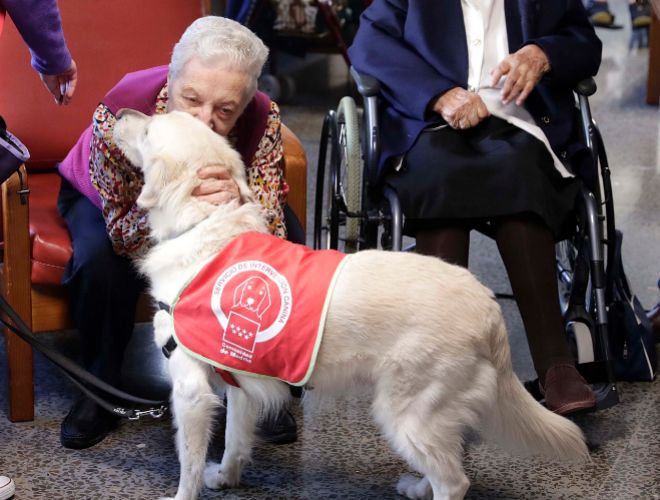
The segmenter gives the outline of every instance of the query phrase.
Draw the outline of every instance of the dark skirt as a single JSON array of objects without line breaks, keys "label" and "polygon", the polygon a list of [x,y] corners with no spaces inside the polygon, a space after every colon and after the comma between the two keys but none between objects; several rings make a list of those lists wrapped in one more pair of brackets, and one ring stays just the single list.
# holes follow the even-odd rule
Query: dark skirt
[{"label": "dark skirt", "polygon": [[533,212],[546,223],[556,240],[566,236],[574,226],[574,205],[581,183],[575,178],[565,178],[556,170],[551,156],[543,143],[531,135],[499,118],[489,117],[476,127],[468,130],[457,131],[449,127],[422,132],[409,152],[405,155],[401,169],[388,175],[386,181],[398,194],[405,217],[404,233],[413,236],[418,230],[440,226],[451,220],[474,220],[482,223],[496,217]]}]

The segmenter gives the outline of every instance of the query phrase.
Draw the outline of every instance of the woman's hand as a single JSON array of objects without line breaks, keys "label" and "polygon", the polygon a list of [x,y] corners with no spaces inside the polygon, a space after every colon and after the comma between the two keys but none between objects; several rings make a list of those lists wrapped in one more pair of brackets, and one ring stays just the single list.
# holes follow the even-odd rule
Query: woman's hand
[{"label": "woman's hand", "polygon": [[502,103],[507,104],[514,100],[518,106],[522,105],[528,96],[546,72],[550,72],[550,63],[546,54],[539,46],[532,44],[523,47],[514,53],[506,57],[491,73],[491,86],[495,87],[502,77],[507,76],[501,94]]},{"label": "woman's hand", "polygon": [[40,74],[40,78],[48,90],[53,96],[57,105],[66,105],[70,103],[76,88],[78,74],[77,73],[77,67],[75,61],[71,60],[71,66],[65,72],[55,75],[48,75]]},{"label": "woman's hand", "polygon": [[460,87],[454,87],[440,96],[435,102],[433,106],[433,111],[441,115],[450,127],[454,129],[465,129],[473,127],[480,123],[484,119],[490,115],[489,111],[480,96],[475,93],[466,90]]},{"label": "woman's hand", "polygon": [[220,165],[206,166],[198,170],[197,175],[202,180],[201,184],[194,189],[192,194],[201,200],[216,205],[227,203],[240,198],[239,189],[237,184],[232,178],[228,170]]}]

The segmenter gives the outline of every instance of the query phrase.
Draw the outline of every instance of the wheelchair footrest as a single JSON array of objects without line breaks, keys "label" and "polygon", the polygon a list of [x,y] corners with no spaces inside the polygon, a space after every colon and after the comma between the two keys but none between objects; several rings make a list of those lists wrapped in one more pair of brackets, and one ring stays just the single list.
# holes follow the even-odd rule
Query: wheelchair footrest
[{"label": "wheelchair footrest", "polygon": [[[596,398],[596,411],[605,409],[614,406],[620,402],[618,389],[615,383],[607,380],[607,374],[606,363],[602,361],[578,364],[576,367],[580,373],[591,386]],[[543,402],[544,398],[540,391],[538,379],[530,380],[524,382],[524,386],[529,393],[539,402]]]},{"label": "wheelchair footrest", "polygon": [[594,362],[580,363],[576,365],[578,371],[589,384],[593,384],[610,382],[607,375],[607,367],[605,361],[592,361]]},{"label": "wheelchair footrest", "polygon": [[580,373],[591,386],[596,398],[596,410],[602,410],[614,406],[620,402],[618,388],[613,380],[608,380],[607,369],[607,363],[604,361],[594,361],[596,362],[582,363],[578,364],[576,367]]}]

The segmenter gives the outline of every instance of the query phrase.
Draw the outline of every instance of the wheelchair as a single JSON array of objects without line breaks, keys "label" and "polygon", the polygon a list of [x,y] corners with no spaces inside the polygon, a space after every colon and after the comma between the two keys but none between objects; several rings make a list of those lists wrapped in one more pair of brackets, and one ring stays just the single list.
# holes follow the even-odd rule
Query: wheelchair
[{"label": "wheelchair", "polygon": [[[337,109],[328,111],[324,120],[320,141],[315,192],[313,243],[315,249],[335,249],[348,253],[371,248],[398,251],[413,249],[414,244],[404,249],[403,232],[404,219],[396,192],[391,188],[379,182],[375,175],[380,149],[378,102],[380,86],[376,80],[351,68],[350,72],[362,102],[359,108],[352,96],[345,96],[340,101]],[[557,276],[560,294],[560,302],[569,342],[577,360],[578,370],[593,387],[597,401],[596,409],[604,409],[619,403],[619,397],[610,354],[606,307],[607,263],[613,262],[614,242],[616,237],[610,171],[600,133],[591,114],[588,98],[597,91],[594,79],[587,79],[576,85],[576,118],[579,122],[579,132],[588,149],[589,182],[585,181],[576,208],[576,231],[569,238],[556,244]],[[525,385],[539,400],[538,385],[534,380]]]}]

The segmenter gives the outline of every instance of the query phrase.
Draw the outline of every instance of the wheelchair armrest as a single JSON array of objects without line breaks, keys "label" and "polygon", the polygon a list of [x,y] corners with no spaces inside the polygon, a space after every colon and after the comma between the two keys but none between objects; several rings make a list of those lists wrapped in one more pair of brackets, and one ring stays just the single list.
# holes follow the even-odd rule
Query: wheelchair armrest
[{"label": "wheelchair armrest", "polygon": [[359,92],[362,96],[367,97],[377,96],[380,91],[380,83],[374,78],[368,75],[359,73],[353,66],[351,66],[350,73],[356,83]]},{"label": "wheelchair armrest", "polygon": [[590,77],[579,82],[574,89],[577,94],[588,97],[592,95],[596,92],[597,88],[596,83],[594,79]]}]

